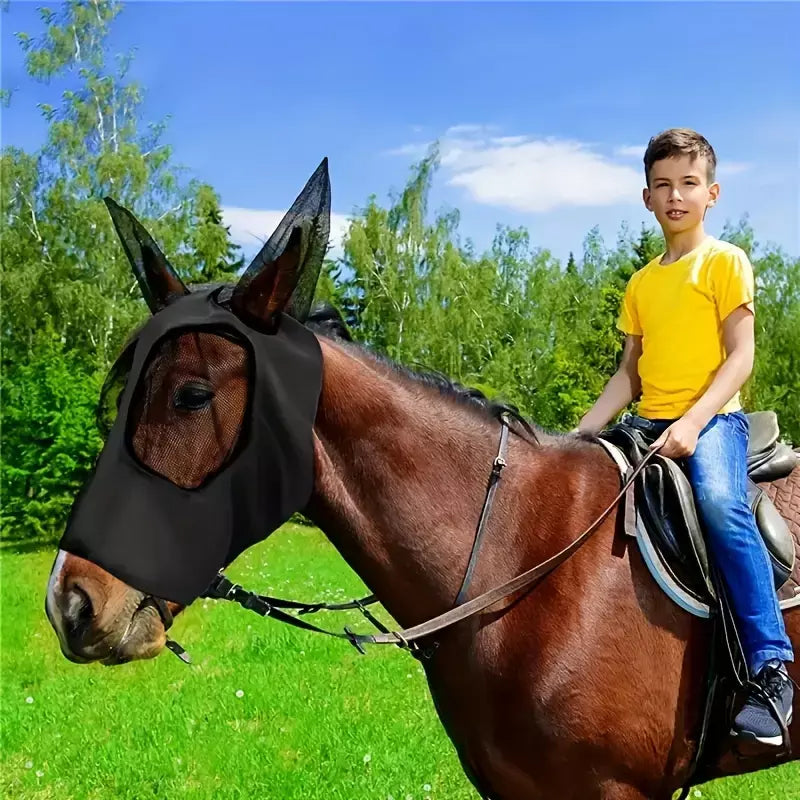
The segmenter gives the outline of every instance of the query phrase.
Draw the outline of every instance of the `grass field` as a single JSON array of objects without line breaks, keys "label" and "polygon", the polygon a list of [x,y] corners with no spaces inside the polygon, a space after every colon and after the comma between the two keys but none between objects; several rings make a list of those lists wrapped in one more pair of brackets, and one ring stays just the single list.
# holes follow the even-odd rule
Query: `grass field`
[{"label": "grass field", "polygon": [[[293,800],[477,800],[436,718],[418,662],[394,648],[374,648],[366,658],[344,643],[291,629],[233,606],[200,601],[179,618],[171,634],[189,650],[195,663],[189,668],[168,652],[154,660],[110,668],[72,665],[62,657],[43,610],[44,593],[55,550],[9,551],[2,552],[1,594],[2,746],[0,768],[0,796],[24,800],[90,800],[102,798],[159,798]],[[290,525],[243,556],[228,573],[250,588],[297,599],[345,600],[361,594],[363,587],[318,531]],[[711,784],[694,791],[697,798],[765,800],[800,798],[800,766],[793,764],[777,770]]]}]

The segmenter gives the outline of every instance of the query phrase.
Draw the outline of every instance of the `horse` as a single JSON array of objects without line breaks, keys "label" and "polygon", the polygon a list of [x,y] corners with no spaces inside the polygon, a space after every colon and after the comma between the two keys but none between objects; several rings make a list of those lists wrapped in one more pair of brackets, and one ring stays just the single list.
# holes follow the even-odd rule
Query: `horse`
[{"label": "horse", "polygon": [[[533,587],[436,634],[436,646],[421,660],[436,710],[469,779],[485,800],[527,800],[559,797],[565,800],[666,800],[688,780],[700,732],[710,641],[708,621],[691,616],[670,602],[654,582],[637,548],[618,533],[621,514],[614,508],[583,547]],[[313,490],[303,513],[316,524],[399,624],[408,628],[452,609],[467,566],[504,418],[510,429],[504,469],[470,587],[472,597],[493,588],[552,556],[579,536],[620,491],[619,471],[593,435],[552,433],[526,420],[513,409],[434,374],[411,371],[348,339],[332,314],[302,318],[317,339],[322,359],[322,381],[313,429]],[[65,656],[73,662],[115,664],[158,656],[167,642],[163,613],[142,592],[85,557],[59,550],[49,579],[45,608]],[[188,448],[171,446],[158,433],[170,416],[169,400],[184,387],[212,381],[212,404],[225,395],[229,414],[245,414],[249,391],[242,345],[231,339],[189,329],[178,337],[152,396],[164,405],[131,422],[133,442],[151,440],[147,456],[200,481],[203,470]],[[296,249],[263,262],[247,287],[250,311],[277,325],[292,310],[291,297],[297,286],[313,284]],[[702,780],[770,766],[793,757],[786,753],[743,761],[720,756],[704,769]],[[148,294],[166,305],[174,294],[176,276],[160,261],[145,274]],[[795,608],[786,613],[786,628],[795,645],[800,644],[800,613]],[[800,497],[800,469],[794,472],[794,498]],[[184,605],[166,602],[170,615],[179,615]],[[793,752],[800,750],[800,735],[794,727]],[[800,680],[798,666],[789,665],[793,679]]]}]

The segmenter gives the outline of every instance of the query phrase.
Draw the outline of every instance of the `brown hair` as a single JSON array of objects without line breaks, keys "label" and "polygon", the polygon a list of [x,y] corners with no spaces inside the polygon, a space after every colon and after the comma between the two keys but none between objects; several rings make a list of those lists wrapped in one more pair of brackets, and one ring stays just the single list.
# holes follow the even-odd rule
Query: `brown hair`
[{"label": "brown hair", "polygon": [[644,156],[644,163],[647,185],[649,186],[649,177],[650,171],[656,161],[679,156],[688,156],[693,160],[703,156],[706,160],[708,185],[714,182],[716,166],[716,156],[710,143],[701,135],[693,130],[685,128],[673,128],[662,132],[651,138]]}]

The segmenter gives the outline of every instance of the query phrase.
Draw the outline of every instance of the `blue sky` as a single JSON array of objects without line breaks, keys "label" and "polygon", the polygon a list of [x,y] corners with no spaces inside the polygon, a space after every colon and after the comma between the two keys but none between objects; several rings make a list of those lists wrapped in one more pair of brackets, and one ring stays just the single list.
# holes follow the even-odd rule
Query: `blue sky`
[{"label": "blue sky", "polygon": [[[461,233],[482,249],[489,245],[497,223],[527,226],[535,245],[548,247],[560,258],[580,249],[584,234],[596,223],[611,245],[623,220],[636,228],[650,217],[641,205],[641,156],[649,136],[669,126],[688,126],[703,132],[717,150],[722,196],[708,227],[716,235],[725,221],[749,213],[758,238],[800,256],[800,47],[800,6],[794,3],[437,3],[377,3],[135,2],[127,4],[113,26],[109,44],[113,53],[137,48],[131,75],[147,89],[142,114],[147,122],[170,116],[166,139],[174,148],[174,159],[218,191],[233,231],[250,252],[267,236],[324,154],[330,158],[336,228],[373,193],[385,202],[389,191],[402,188],[411,165],[434,139],[440,140],[444,160],[433,187],[432,208],[457,207],[462,211]],[[33,149],[42,143],[45,128],[35,104],[58,101],[63,83],[40,84],[29,81],[13,31],[40,32],[36,3],[13,0],[1,15],[2,86],[17,90],[2,119],[2,143]]]}]

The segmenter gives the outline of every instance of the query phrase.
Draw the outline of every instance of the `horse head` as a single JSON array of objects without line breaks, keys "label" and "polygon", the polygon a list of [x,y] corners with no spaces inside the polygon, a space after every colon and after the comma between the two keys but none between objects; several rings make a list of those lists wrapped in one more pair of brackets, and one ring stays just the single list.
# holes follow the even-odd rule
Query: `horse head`
[{"label": "horse head", "polygon": [[79,663],[99,660],[108,664],[153,657],[163,649],[172,617],[202,594],[216,574],[248,547],[261,540],[307,503],[313,487],[313,426],[321,385],[322,360],[318,340],[305,324],[329,238],[330,184],[324,159],[277,228],[235,286],[187,288],[150,235],[129,211],[107,198],[106,203],[151,314],[112,368],[102,397],[116,396],[117,410],[93,473],[74,504],[48,584],[46,611],[66,658]]}]

